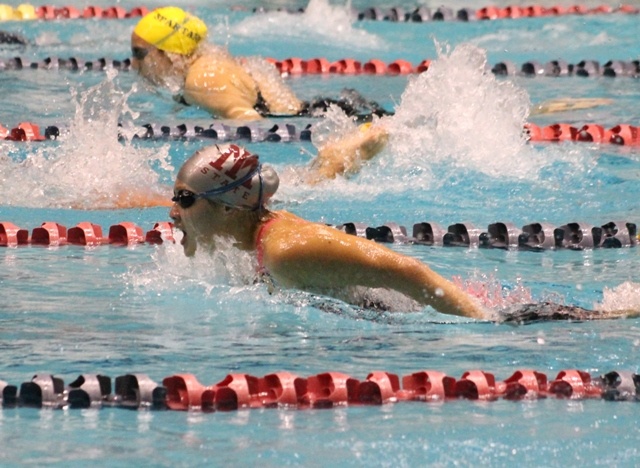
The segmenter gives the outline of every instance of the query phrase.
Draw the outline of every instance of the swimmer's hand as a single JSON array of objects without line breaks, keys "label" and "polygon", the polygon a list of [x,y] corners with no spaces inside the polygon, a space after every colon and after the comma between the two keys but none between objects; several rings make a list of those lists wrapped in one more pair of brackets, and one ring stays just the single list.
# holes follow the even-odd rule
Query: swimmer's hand
[{"label": "swimmer's hand", "polygon": [[610,105],[613,101],[612,99],[596,98],[565,98],[561,99],[558,99],[546,101],[534,106],[531,110],[530,115],[536,115],[572,111],[592,108],[605,105]]},{"label": "swimmer's hand", "polygon": [[527,324],[539,322],[556,321],[584,321],[635,318],[640,316],[640,312],[628,310],[612,311],[600,311],[590,310],[575,306],[570,306],[546,302],[536,303],[520,305],[517,309],[503,312],[497,322],[515,324]]},{"label": "swimmer's hand", "polygon": [[[315,177],[315,182],[319,182],[322,178],[333,179],[339,175],[350,175],[359,171],[362,162],[370,160],[383,150],[388,141],[388,132],[380,125],[363,124],[355,131],[342,138],[328,142],[319,148],[319,152],[311,167],[319,177]],[[314,182],[313,177],[310,183]]]}]

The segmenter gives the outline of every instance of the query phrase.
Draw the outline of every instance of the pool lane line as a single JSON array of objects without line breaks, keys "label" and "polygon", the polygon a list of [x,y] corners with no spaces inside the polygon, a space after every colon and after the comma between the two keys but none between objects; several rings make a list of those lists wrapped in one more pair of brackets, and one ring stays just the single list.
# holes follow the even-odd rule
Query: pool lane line
[{"label": "pool lane line", "polygon": [[0,4],[0,23],[11,21],[56,21],[72,19],[125,19],[141,17],[146,15],[150,10],[146,7],[134,7],[130,11],[120,6],[103,7],[95,6],[88,6],[81,10],[73,6],[57,6],[49,5],[35,6],[26,2],[14,8],[6,4]]},{"label": "pool lane line", "polygon": [[[639,8],[629,4],[622,4],[616,7],[605,5],[591,7],[581,4],[548,7],[536,4],[527,6],[511,5],[500,7],[491,5],[477,9],[467,7],[456,9],[445,6],[434,8],[424,6],[408,7],[392,7],[386,8],[372,7],[352,12],[359,21],[371,20],[376,21],[405,22],[418,23],[438,21],[455,21],[463,23],[477,21],[567,16],[572,15],[639,14]],[[15,8],[6,4],[0,4],[0,22],[9,21],[30,21],[39,20],[43,21],[87,19],[125,19],[144,16],[151,10],[147,7],[141,6],[128,10],[120,6],[103,7],[95,6],[88,6],[81,10],[73,6],[35,5],[24,3]],[[249,9],[242,6],[232,6],[231,10],[258,13],[267,13],[277,11],[293,14],[304,14],[305,8],[292,9],[271,9],[260,7]]]},{"label": "pool lane line", "polygon": [[[280,60],[268,57],[264,59],[273,64],[282,76],[327,75],[359,75],[378,76],[419,74],[427,71],[431,65],[432,59],[425,59],[416,64],[404,59],[398,59],[388,62],[374,58],[367,61],[362,61],[351,58],[345,58],[332,61],[322,57],[307,59],[291,57]],[[503,61],[490,65],[486,64],[486,70],[498,76],[553,77],[605,77],[609,78],[620,77],[640,78],[640,59],[624,60],[613,59],[602,62],[597,60],[585,59],[573,64],[561,59],[554,59],[544,63],[534,60],[527,61],[519,65],[511,61]],[[101,57],[95,60],[84,60],[74,57],[64,58],[48,57],[40,61],[34,61],[18,56],[0,60],[0,71],[35,70],[63,70],[83,72],[88,71],[104,71],[108,69],[131,71],[131,58],[113,59]]]},{"label": "pool lane line", "polygon": [[[313,130],[313,124],[275,123],[272,118],[265,122],[253,122],[238,126],[231,126],[220,122],[198,125],[188,125],[184,124],[170,125],[147,123],[128,130],[122,127],[117,138],[124,140],[212,140],[224,142],[235,141],[244,141],[248,143],[267,142],[274,142],[286,143],[311,141]],[[532,123],[526,123],[523,128],[523,137],[532,144],[558,143],[565,142],[599,144],[610,144],[631,147],[640,147],[640,127],[628,124],[617,124],[610,127],[595,123],[578,124],[558,123],[542,126]],[[20,142],[42,142],[59,139],[65,132],[64,127],[54,125],[42,126],[24,120],[14,127],[4,127],[0,122],[0,140]],[[367,120],[371,115],[355,116],[360,120]],[[571,103],[567,103],[567,110],[571,110]]]},{"label": "pool lane line", "polygon": [[[602,5],[591,7],[581,4],[577,4],[565,6],[545,6],[534,4],[529,6],[509,5],[504,7],[488,6],[477,9],[466,7],[456,9],[445,6],[434,8],[423,6],[418,6],[414,8],[400,7],[370,7],[353,13],[359,21],[382,21],[416,23],[445,21],[468,22],[494,20],[519,19],[525,18],[556,17],[572,15],[580,16],[589,15],[622,14],[638,14],[640,9],[630,4],[621,4],[615,7],[607,5]],[[291,14],[304,13],[304,8],[295,10],[271,9],[259,7],[250,10],[254,13],[267,13],[275,11],[284,11]],[[243,10],[243,7],[237,7],[236,10]]]},{"label": "pool lane line", "polygon": [[330,371],[304,377],[284,370],[259,377],[240,372],[229,374],[216,384],[203,385],[194,374],[183,373],[167,376],[158,384],[146,374],[125,374],[112,379],[103,373],[82,374],[66,386],[62,378],[46,373],[36,374],[32,379],[17,386],[0,380],[0,401],[3,409],[23,407],[59,409],[71,409],[120,407],[130,409],[140,409],[209,412],[264,408],[305,409],[394,404],[410,402],[426,404],[465,400],[490,402],[501,400],[517,401],[550,398],[577,400],[638,401],[638,384],[640,376],[630,371],[615,370],[599,376],[577,369],[563,369],[551,380],[542,372],[530,369],[519,369],[506,379],[498,381],[493,373],[477,369],[465,371],[459,379],[437,370],[426,369],[402,376],[386,371],[371,371],[363,381],[338,371]]},{"label": "pool lane line", "polygon": [[[469,222],[451,223],[446,229],[437,222],[420,221],[414,224],[410,236],[406,227],[395,222],[388,222],[380,226],[373,226],[360,222],[346,222],[333,227],[343,232],[380,243],[448,247],[480,248],[539,252],[549,250],[572,250],[579,251],[604,248],[630,248],[639,244],[637,224],[626,220],[614,220],[597,226],[581,221],[573,221],[559,225],[546,222],[535,222],[519,227],[510,222],[494,222],[483,229]],[[140,244],[150,244],[175,243],[174,228],[172,222],[157,222],[146,234],[141,227],[131,222],[123,222],[110,226],[106,235],[99,224],[82,222],[71,228],[55,222],[47,221],[29,231],[10,222],[0,220],[0,247],[11,247],[37,246],[58,247],[72,245],[92,247],[108,245],[130,246]],[[168,200],[163,206],[171,206]]]}]

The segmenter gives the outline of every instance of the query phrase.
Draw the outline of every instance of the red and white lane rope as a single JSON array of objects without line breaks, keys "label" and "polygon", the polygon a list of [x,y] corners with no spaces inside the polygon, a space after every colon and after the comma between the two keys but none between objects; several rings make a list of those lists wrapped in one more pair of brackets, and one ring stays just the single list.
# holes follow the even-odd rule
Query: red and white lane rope
[{"label": "red and white lane rope", "polygon": [[217,383],[207,385],[200,383],[195,375],[184,373],[167,376],[159,384],[145,374],[127,374],[116,377],[113,391],[111,378],[101,374],[83,374],[66,386],[62,379],[51,374],[37,374],[32,379],[17,386],[0,380],[0,399],[3,408],[24,407],[51,408],[85,408],[118,407],[210,412],[257,408],[295,408],[299,409],[391,404],[405,402],[431,403],[464,400],[486,401],[552,398],[577,400],[602,399],[613,401],[639,401],[640,375],[627,371],[612,371],[600,376],[592,376],[587,372],[576,369],[561,370],[552,380],[542,372],[530,369],[519,369],[503,380],[497,380],[493,373],[475,369],[464,372],[458,379],[438,370],[422,370],[403,376],[384,371],[370,372],[363,381],[338,371],[331,371],[305,377],[284,371],[257,377],[243,373],[229,374]]},{"label": "red and white lane rope", "polygon": [[[312,124],[297,125],[293,123],[249,123],[237,127],[218,122],[208,124],[188,126],[184,124],[173,125],[151,124],[140,125],[131,138],[138,139],[208,139],[222,141],[272,142],[289,142],[310,141],[313,130]],[[640,127],[627,124],[617,124],[610,127],[596,123],[579,124],[559,123],[542,126],[532,123],[528,123],[524,126],[523,131],[528,141],[535,143],[579,142],[597,144],[609,144],[640,147]],[[64,130],[54,125],[43,127],[31,122],[24,121],[9,129],[0,124],[0,140],[20,142],[39,142],[58,139]]]},{"label": "red and white lane rope", "polygon": [[[593,225],[583,222],[569,222],[558,226],[545,222],[534,222],[519,228],[508,222],[495,222],[482,229],[470,223],[454,223],[445,228],[438,223],[422,221],[414,224],[412,234],[408,234],[406,227],[394,222],[386,223],[378,227],[356,222],[347,222],[334,227],[346,233],[382,243],[389,243],[452,247],[514,249],[537,251],[562,249],[579,250],[601,248],[635,247],[639,242],[636,223],[619,220],[599,225]],[[146,234],[141,227],[131,222],[122,222],[111,226],[106,231],[98,224],[84,221],[69,229],[60,223],[46,221],[29,231],[10,222],[0,220],[0,247],[45,246],[58,247],[68,245],[76,245],[92,247],[106,245],[160,244],[164,242],[175,242],[173,226],[170,222],[157,222]]]},{"label": "red and white lane rope", "polygon": [[[426,58],[415,64],[403,58],[388,62],[375,58],[365,61],[349,58],[331,60],[322,57],[307,59],[292,57],[280,60],[269,57],[265,59],[273,64],[283,76],[324,75],[363,75],[378,76],[419,74],[427,71],[432,61]],[[487,65],[487,71],[502,76],[551,77],[640,77],[640,60],[621,60],[613,59],[603,62],[587,59],[575,63],[568,63],[560,58],[543,63],[533,60],[518,65],[509,61],[498,62],[493,65]],[[48,57],[40,61],[32,61],[23,57],[15,56],[10,58],[0,60],[0,71],[39,70],[102,71],[113,69],[124,71],[131,71],[131,58],[117,59],[99,58],[95,60],[83,60],[73,57],[66,58]]]},{"label": "red and white lane rope", "polygon": [[[621,4],[617,6],[603,5],[592,7],[581,4],[562,6],[545,6],[537,4],[527,6],[511,5],[500,7],[492,5],[480,8],[465,7],[456,9],[445,6],[430,8],[426,6],[406,7],[370,7],[353,13],[360,20],[373,20],[403,22],[457,21],[462,22],[539,17],[554,17],[572,15],[639,14],[640,8],[630,4]],[[141,6],[128,10],[120,6],[103,7],[97,6],[88,6],[81,8],[73,6],[35,5],[24,3],[16,7],[6,4],[0,4],[0,21],[13,21],[87,19],[124,19],[143,16],[153,9]],[[254,13],[266,13],[270,11],[282,11],[294,14],[304,13],[304,9],[289,10],[283,9],[276,10],[260,7],[250,10]],[[250,11],[243,6],[235,6],[231,8],[236,11]]]}]

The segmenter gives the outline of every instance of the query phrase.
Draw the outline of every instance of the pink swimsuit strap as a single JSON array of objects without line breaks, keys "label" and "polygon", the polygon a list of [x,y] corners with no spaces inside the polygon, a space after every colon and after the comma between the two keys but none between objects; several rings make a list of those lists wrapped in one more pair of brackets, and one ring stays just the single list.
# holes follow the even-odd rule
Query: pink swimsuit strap
[{"label": "pink swimsuit strap", "polygon": [[268,227],[278,220],[277,218],[273,218],[263,223],[262,223],[258,230],[256,238],[256,246],[258,266],[258,273],[267,273],[266,269],[263,264],[263,257],[264,253],[263,242],[263,238]]}]

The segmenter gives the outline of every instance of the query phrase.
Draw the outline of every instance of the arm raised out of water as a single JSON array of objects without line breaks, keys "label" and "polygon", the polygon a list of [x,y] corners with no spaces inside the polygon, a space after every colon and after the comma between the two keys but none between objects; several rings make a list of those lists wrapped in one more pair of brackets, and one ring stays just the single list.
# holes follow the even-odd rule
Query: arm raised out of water
[{"label": "arm raised out of water", "polygon": [[431,306],[442,313],[486,320],[490,316],[469,296],[455,285],[432,270],[425,264],[414,258],[403,255],[370,240],[347,234],[334,228],[306,221],[288,213],[279,216],[278,222],[271,224],[262,238],[263,265],[272,277],[283,286],[312,291],[330,291],[352,286],[359,286],[375,288],[386,288],[400,292],[422,304]]},{"label": "arm raised out of water", "polygon": [[371,159],[383,150],[387,144],[389,135],[382,125],[363,124],[357,131],[352,132],[341,138],[327,143],[320,147],[316,158],[311,165],[312,173],[310,183],[318,182],[324,179],[333,179],[337,176],[349,176],[360,170],[362,163]]}]

